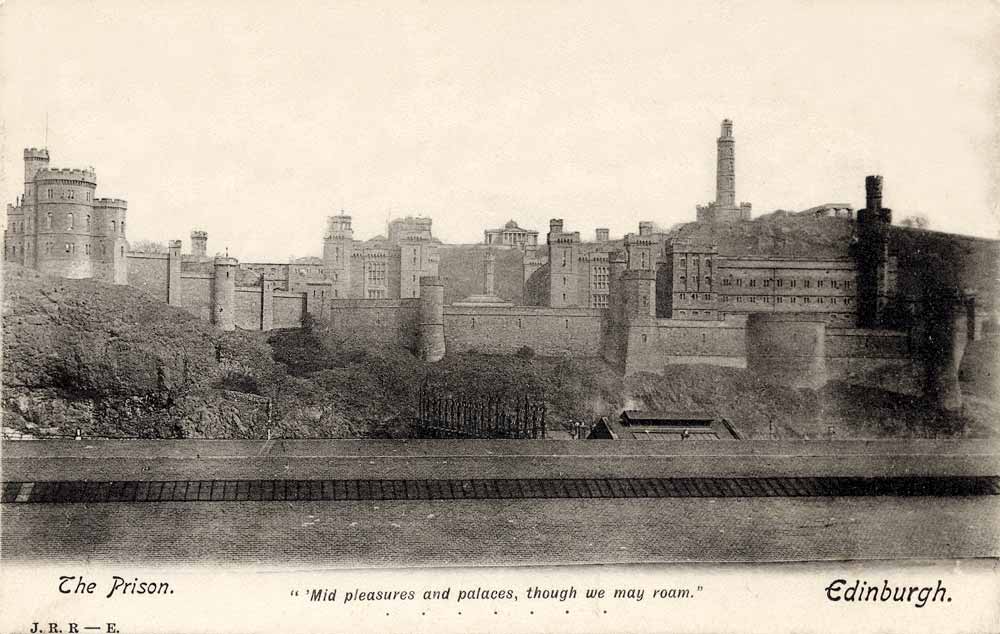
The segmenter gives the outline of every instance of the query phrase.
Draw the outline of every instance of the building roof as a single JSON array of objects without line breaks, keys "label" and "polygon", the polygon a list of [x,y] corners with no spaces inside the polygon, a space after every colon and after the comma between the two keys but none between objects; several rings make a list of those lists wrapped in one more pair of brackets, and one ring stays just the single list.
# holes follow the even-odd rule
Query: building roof
[{"label": "building roof", "polygon": [[711,415],[703,412],[681,412],[628,410],[622,413],[620,421],[603,417],[591,428],[587,439],[635,440],[738,440],[742,437],[728,420],[718,419]]}]

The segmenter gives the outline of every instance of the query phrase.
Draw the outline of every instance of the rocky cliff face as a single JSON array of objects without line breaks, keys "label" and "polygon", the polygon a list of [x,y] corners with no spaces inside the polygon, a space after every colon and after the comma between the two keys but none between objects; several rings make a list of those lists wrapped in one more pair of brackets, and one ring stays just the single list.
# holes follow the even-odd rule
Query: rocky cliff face
[{"label": "rocky cliff face", "polygon": [[73,435],[78,428],[86,435],[161,437],[259,437],[266,432],[268,395],[258,388],[281,374],[281,368],[272,362],[266,341],[249,333],[223,333],[186,312],[151,299],[134,289],[86,280],[66,280],[48,277],[15,265],[5,265],[3,276],[3,425],[6,432],[32,436]]}]

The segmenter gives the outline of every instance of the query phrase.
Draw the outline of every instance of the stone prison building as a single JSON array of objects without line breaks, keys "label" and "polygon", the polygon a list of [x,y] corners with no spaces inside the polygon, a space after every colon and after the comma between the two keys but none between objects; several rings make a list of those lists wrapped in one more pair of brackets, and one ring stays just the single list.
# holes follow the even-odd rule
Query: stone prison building
[{"label": "stone prison building", "polygon": [[407,217],[389,222],[386,236],[355,240],[349,214],[328,217],[321,256],[288,263],[242,263],[230,256],[208,256],[206,231],[192,231],[190,253],[182,253],[182,241],[170,240],[166,253],[130,252],[126,238],[126,201],[97,197],[94,170],[51,169],[47,149],[25,149],[24,194],[7,209],[4,260],[66,278],[93,278],[134,287],[163,302],[185,308],[224,329],[266,330],[299,327],[308,314],[361,341],[407,347],[431,362],[450,352],[514,353],[527,348],[540,355],[602,357],[625,372],[660,372],[668,364],[704,363],[747,368],[788,385],[815,388],[834,378],[870,382],[886,371],[921,374],[927,392],[947,408],[958,404],[957,370],[965,344],[996,324],[998,242],[892,225],[892,211],[883,206],[881,176],[866,177],[864,209],[841,214],[798,213],[772,222],[794,222],[822,235],[824,248],[803,253],[760,238],[765,218],[750,219],[751,204],[735,202],[735,146],[732,121],[725,120],[717,144],[716,200],[696,209],[696,221],[664,230],[644,220],[636,232],[612,240],[607,229],[597,228],[593,241],[584,241],[560,219],[551,220],[544,244],[538,244],[538,233],[510,221],[502,228],[485,230],[482,244],[446,245],[433,237],[431,218]]}]

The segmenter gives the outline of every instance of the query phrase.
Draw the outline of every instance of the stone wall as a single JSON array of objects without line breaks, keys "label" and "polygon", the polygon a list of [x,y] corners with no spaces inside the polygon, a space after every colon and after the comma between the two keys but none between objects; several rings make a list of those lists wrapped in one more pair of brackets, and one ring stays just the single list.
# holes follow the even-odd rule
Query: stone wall
[{"label": "stone wall", "polygon": [[344,299],[328,301],[320,313],[327,319],[332,330],[344,338],[388,345],[397,345],[411,349],[415,346],[417,326],[419,319],[419,299],[391,300],[371,300]]},{"label": "stone wall", "polygon": [[753,314],[748,317],[746,334],[747,354],[747,367],[754,375],[770,382],[797,388],[820,388],[828,382],[825,351],[826,337],[826,327],[824,322],[790,318],[779,314]]},{"label": "stone wall", "polygon": [[[307,309],[306,292],[271,291],[272,282],[264,282],[269,284],[267,289],[257,286],[236,286],[234,314],[236,328],[248,330],[269,330],[273,328],[300,328]],[[181,271],[179,290],[174,295],[177,299],[177,305],[208,322],[212,321],[217,298],[215,294],[215,276],[211,263],[185,263],[185,270]],[[166,302],[168,298],[170,257],[166,254],[129,253],[129,285],[138,289],[155,299]]]},{"label": "stone wall", "polygon": [[746,367],[746,338],[745,321],[739,317],[720,321],[683,320],[671,319],[649,319],[636,322],[628,326],[624,368],[626,374],[645,371],[659,373],[669,364],[686,364],[699,363],[735,367]]},{"label": "stone wall", "polygon": [[512,307],[468,307],[446,306],[444,310],[445,336],[448,353],[458,353],[471,351],[495,354],[512,354],[524,347],[531,348],[536,354],[548,356],[600,357],[604,315],[605,311],[593,309],[556,309],[518,306]]},{"label": "stone wall", "polygon": [[235,294],[235,305],[236,311],[235,324],[237,328],[247,330],[257,330],[261,329],[261,303],[262,295],[260,287],[237,287]]},{"label": "stone wall", "polygon": [[306,299],[305,294],[282,291],[273,291],[273,328],[300,328],[306,311]]},{"label": "stone wall", "polygon": [[136,288],[144,292],[151,297],[160,301],[167,302],[168,254],[150,253],[128,253],[128,285]]},{"label": "stone wall", "polygon": [[211,321],[212,315],[212,275],[200,273],[181,275],[181,305],[205,321]]}]

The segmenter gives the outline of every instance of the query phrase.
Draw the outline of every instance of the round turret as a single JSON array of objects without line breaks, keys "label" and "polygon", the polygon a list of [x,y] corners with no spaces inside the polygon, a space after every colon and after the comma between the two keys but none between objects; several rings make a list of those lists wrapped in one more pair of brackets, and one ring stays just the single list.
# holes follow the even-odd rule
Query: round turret
[{"label": "round turret", "polygon": [[35,198],[37,202],[34,213],[37,236],[37,267],[39,271],[52,275],[71,278],[85,278],[93,276],[93,258],[99,254],[94,252],[93,236],[102,219],[95,216],[93,194],[96,187],[96,176],[93,170],[44,168],[34,175]]},{"label": "round turret", "polygon": [[238,261],[234,258],[222,256],[217,256],[214,260],[214,280],[212,297],[213,321],[219,328],[225,331],[235,330],[235,294],[236,272]]},{"label": "round turret", "polygon": [[446,350],[443,321],[444,289],[443,285],[438,277],[426,276],[420,278],[419,320],[417,342],[417,353],[419,358],[428,362],[438,362],[444,357]]},{"label": "round turret", "polygon": [[193,230],[190,235],[191,243],[191,251],[194,256],[199,257],[207,257],[207,241],[208,235],[207,231],[201,230]]}]

